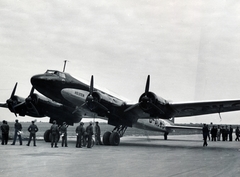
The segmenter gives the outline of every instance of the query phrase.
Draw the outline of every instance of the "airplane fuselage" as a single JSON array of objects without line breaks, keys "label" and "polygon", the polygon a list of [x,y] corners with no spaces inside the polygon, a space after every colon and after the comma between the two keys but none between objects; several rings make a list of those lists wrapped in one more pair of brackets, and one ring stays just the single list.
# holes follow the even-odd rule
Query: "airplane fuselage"
[{"label": "airplane fuselage", "polygon": [[72,77],[72,76],[66,73],[59,72],[57,71],[47,70],[47,72],[43,74],[35,75],[31,78],[31,82],[35,89],[45,96],[53,100],[54,101],[72,106],[72,103],[68,102],[66,99],[65,100],[61,93],[62,89],[67,88],[73,88],[80,89],[86,91],[90,90],[89,89],[89,86]]}]

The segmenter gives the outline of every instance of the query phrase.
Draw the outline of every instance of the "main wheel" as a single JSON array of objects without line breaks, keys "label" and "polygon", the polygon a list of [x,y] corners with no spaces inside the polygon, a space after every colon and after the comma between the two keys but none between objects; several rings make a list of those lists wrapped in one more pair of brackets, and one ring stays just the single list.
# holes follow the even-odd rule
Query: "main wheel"
[{"label": "main wheel", "polygon": [[46,130],[44,134],[44,138],[45,142],[51,142],[50,137],[50,130]]},{"label": "main wheel", "polygon": [[103,138],[103,144],[106,145],[110,145],[110,139],[109,141],[111,133],[111,132],[108,131],[104,133]]},{"label": "main wheel", "polygon": [[120,141],[120,136],[117,132],[113,132],[110,136],[109,141],[110,141],[110,145],[117,146],[119,145]]}]

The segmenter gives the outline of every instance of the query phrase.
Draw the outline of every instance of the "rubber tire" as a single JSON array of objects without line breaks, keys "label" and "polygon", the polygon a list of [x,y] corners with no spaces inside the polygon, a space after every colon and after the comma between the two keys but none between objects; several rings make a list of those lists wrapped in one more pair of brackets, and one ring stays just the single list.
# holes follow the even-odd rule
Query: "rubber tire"
[{"label": "rubber tire", "polygon": [[118,146],[120,142],[120,136],[117,132],[113,132],[110,136],[109,141],[110,141],[110,145],[114,146]]},{"label": "rubber tire", "polygon": [[51,142],[50,137],[50,130],[46,130],[44,134],[44,138],[45,142]]},{"label": "rubber tire", "polygon": [[103,144],[106,145],[110,145],[110,137],[112,133],[108,131],[104,133],[103,138]]}]

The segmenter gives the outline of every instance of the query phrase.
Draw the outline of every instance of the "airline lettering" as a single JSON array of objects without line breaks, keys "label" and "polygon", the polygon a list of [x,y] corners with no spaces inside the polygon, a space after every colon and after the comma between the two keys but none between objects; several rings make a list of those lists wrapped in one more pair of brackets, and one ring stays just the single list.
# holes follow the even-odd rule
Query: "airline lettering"
[{"label": "airline lettering", "polygon": [[85,96],[83,93],[76,91],[75,92],[76,95],[84,98]]}]

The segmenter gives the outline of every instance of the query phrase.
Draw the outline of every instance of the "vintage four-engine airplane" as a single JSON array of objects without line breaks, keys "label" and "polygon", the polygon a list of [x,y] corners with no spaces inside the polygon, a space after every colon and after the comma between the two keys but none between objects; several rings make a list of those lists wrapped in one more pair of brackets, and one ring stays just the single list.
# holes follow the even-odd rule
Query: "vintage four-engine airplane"
[{"label": "vintage four-engine airplane", "polygon": [[[48,116],[51,124],[55,119],[60,126],[64,121],[69,125],[80,122],[82,118],[89,118],[96,117],[109,121],[107,123],[116,127],[111,131],[105,132],[103,136],[103,143],[106,145],[119,145],[120,141],[120,137],[122,137],[128,127],[134,127],[146,130],[164,132],[164,138],[167,139],[168,133],[175,129],[201,129],[197,127],[176,126],[168,121],[173,118],[182,117],[193,116],[216,113],[235,111],[240,110],[240,100],[208,101],[200,102],[178,103],[171,103],[164,99],[149,91],[150,81],[150,76],[148,76],[145,88],[145,92],[140,96],[138,103],[134,104],[129,104],[122,100],[98,89],[94,88],[94,80],[93,76],[91,77],[90,86],[76,79],[67,73],[55,70],[48,70],[43,74],[35,75],[30,79],[33,87],[29,96],[25,99],[15,95],[17,85],[16,83],[10,98],[5,102],[7,103],[0,104],[1,107],[9,108],[10,111],[21,116],[43,117]],[[45,141],[49,141],[50,130],[47,130],[44,135]],[[34,89],[41,93],[44,97],[38,94],[34,93]]]}]

